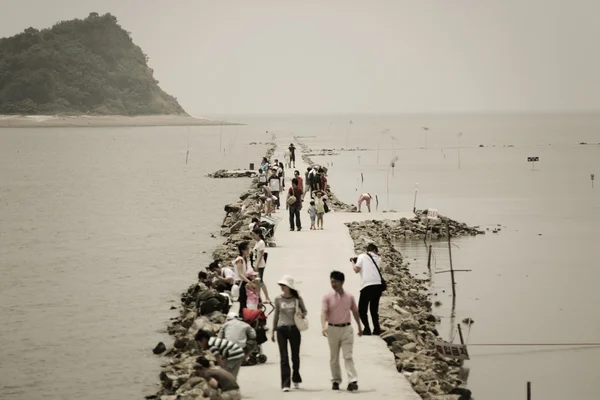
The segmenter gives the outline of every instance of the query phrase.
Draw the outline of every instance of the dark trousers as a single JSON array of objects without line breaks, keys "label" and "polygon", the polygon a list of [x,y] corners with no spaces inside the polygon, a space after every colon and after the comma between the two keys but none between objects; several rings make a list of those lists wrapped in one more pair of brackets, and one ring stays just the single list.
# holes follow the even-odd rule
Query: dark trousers
[{"label": "dark trousers", "polygon": [[280,193],[278,192],[272,192],[272,194],[276,197],[275,204],[277,208],[280,208]]},{"label": "dark trousers", "polygon": [[[291,205],[293,206],[289,206],[289,215],[290,229],[294,230],[296,224],[297,229],[301,229],[300,211],[300,207],[299,206]],[[295,225],[294,222],[294,218],[295,220]]]},{"label": "dark trousers", "polygon": [[369,325],[369,321],[367,312],[370,309],[371,316],[374,328],[373,333],[380,334],[379,315],[378,311],[379,307],[379,303],[382,293],[382,285],[372,285],[364,288],[360,291],[359,303],[358,306],[360,318],[364,326],[365,332],[371,332]]},{"label": "dark trousers", "polygon": [[259,268],[258,271],[259,277],[261,280],[261,282],[264,282],[264,271],[266,267],[262,268]]},{"label": "dark trousers", "polygon": [[[281,388],[290,387],[290,376],[293,383],[301,383],[302,381],[299,370],[300,368],[300,359],[299,355],[301,342],[301,332],[294,326],[277,327],[277,339],[280,355],[281,381]],[[288,341],[291,349],[292,366],[293,374],[290,373],[290,368],[288,352]]]},{"label": "dark trousers", "polygon": [[238,299],[239,303],[239,316],[243,321],[243,310],[248,307],[247,306],[247,297],[246,286],[246,282],[242,282],[240,286],[239,297]]}]

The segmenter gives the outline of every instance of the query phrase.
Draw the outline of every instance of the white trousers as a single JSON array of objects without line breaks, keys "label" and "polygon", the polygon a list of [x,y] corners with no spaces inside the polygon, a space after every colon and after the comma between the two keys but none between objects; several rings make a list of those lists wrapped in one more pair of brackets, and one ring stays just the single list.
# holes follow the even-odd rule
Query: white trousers
[{"label": "white trousers", "polygon": [[354,336],[352,326],[351,325],[344,327],[340,327],[328,326],[327,330],[330,353],[330,365],[333,382],[342,383],[342,375],[339,358],[341,349],[343,355],[345,367],[348,378],[348,383],[357,382],[358,378],[353,359],[353,350]]}]

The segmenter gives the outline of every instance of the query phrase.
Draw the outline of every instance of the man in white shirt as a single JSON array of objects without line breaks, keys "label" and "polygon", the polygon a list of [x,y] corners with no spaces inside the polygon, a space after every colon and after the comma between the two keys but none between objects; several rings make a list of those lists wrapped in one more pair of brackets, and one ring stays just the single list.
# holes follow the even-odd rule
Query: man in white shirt
[{"label": "man in white shirt", "polygon": [[[378,312],[380,299],[383,291],[382,279],[380,271],[381,260],[378,254],[378,250],[376,244],[370,243],[367,247],[367,252],[362,254],[351,260],[355,272],[360,274],[361,278],[360,294],[358,307],[360,318],[364,326],[363,335],[380,335],[381,331]],[[374,328],[371,333],[367,311],[370,310],[372,320]]]},{"label": "man in white shirt", "polygon": [[269,179],[269,187],[271,191],[272,195],[276,197],[276,206],[278,210],[280,207],[280,193],[281,191],[280,178],[278,177],[277,170],[274,168]]},{"label": "man in white shirt", "polygon": [[213,285],[218,292],[226,291],[231,289],[233,285],[235,276],[234,272],[231,268],[225,267],[220,266],[221,259],[217,259],[209,265],[208,270],[214,274]]}]

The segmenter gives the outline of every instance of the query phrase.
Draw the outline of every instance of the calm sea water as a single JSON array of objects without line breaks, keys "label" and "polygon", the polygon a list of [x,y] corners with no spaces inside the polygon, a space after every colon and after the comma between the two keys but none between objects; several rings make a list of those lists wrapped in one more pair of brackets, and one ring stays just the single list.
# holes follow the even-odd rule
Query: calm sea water
[{"label": "calm sea water", "polygon": [[[507,343],[600,341],[600,318],[595,307],[600,301],[595,285],[600,277],[593,254],[600,224],[598,190],[591,187],[590,173],[600,174],[600,145],[580,146],[579,142],[600,143],[600,115],[388,116],[324,116],[228,117],[249,124],[236,127],[92,129],[0,129],[0,323],[0,395],[13,399],[48,398],[115,399],[138,398],[156,383],[160,361],[149,351],[158,340],[168,340],[163,331],[180,292],[193,280],[199,268],[207,263],[210,250],[219,242],[209,234],[218,232],[224,203],[235,200],[244,185],[239,180],[211,180],[203,176],[219,168],[243,167],[260,159],[265,147],[248,146],[248,142],[269,140],[271,135],[298,136],[313,148],[367,148],[371,151],[347,152],[320,161],[330,165],[330,182],[338,196],[352,204],[364,190],[377,195],[381,209],[412,210],[415,184],[419,183],[417,206],[438,208],[442,214],[482,227],[503,226],[501,234],[455,240],[454,266],[474,271],[458,275],[457,322],[468,315],[476,321],[469,335],[469,343]],[[469,385],[480,399],[524,398],[525,381],[533,381],[534,396],[548,400],[571,398],[590,400],[599,398],[596,367],[600,362],[600,349],[558,351],[554,348],[471,348]],[[448,275],[436,275],[431,289],[444,304],[436,312],[443,317],[442,335],[451,337]],[[418,274],[424,273],[425,253],[422,243],[399,244]],[[447,269],[447,248],[436,244],[436,269]],[[533,172],[527,156],[541,157]],[[189,142],[189,164],[184,163]],[[397,157],[394,169],[388,166]]]}]

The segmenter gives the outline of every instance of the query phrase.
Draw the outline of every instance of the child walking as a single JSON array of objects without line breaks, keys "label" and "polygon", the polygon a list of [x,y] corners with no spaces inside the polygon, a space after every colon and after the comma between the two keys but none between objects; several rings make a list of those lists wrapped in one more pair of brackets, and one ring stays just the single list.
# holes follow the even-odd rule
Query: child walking
[{"label": "child walking", "polygon": [[323,230],[323,217],[325,213],[325,202],[324,204],[325,197],[323,196],[323,192],[320,191],[316,193],[316,197],[314,202],[316,210],[317,220],[317,229]]},{"label": "child walking", "polygon": [[310,204],[310,208],[309,206],[308,212],[310,216],[311,224],[310,230],[316,230],[315,222],[317,215],[317,210],[315,206],[315,201],[311,201]]}]

